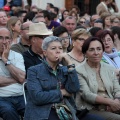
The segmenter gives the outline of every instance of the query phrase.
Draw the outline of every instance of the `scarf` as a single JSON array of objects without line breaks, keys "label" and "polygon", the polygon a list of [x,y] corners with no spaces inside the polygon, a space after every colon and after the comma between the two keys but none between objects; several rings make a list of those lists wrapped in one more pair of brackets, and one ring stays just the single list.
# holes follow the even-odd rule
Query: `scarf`
[{"label": "scarf", "polygon": [[116,49],[114,47],[112,50],[112,53],[109,54],[105,52],[103,54],[104,59],[105,58],[108,63],[116,68],[120,68],[120,56],[119,58],[118,53]]}]

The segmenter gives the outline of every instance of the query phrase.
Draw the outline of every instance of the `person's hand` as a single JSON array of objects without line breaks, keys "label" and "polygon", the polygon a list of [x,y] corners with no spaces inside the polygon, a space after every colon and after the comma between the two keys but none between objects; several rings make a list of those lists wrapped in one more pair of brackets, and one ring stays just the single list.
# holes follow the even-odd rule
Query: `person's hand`
[{"label": "person's hand", "polygon": [[68,53],[62,53],[59,57],[59,61],[66,60],[64,61],[68,64],[66,65],[71,65],[72,63],[67,54]]},{"label": "person's hand", "polygon": [[68,93],[65,89],[61,89],[62,96],[65,96],[70,97],[72,95]]},{"label": "person's hand", "polygon": [[8,57],[11,45],[11,42],[9,40],[7,43],[3,45],[3,48],[2,59],[5,64],[8,60]]},{"label": "person's hand", "polygon": [[120,111],[120,101],[117,99],[113,100],[110,100],[108,110],[113,111],[111,112],[115,112]]},{"label": "person's hand", "polygon": [[116,3],[114,2],[110,3],[114,6],[116,6]]}]

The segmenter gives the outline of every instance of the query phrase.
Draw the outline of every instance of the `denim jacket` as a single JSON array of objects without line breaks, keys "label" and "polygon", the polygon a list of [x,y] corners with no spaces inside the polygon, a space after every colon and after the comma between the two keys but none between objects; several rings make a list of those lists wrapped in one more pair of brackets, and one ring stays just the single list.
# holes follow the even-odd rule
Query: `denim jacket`
[{"label": "denim jacket", "polygon": [[[65,66],[58,66],[57,70],[57,74],[55,74],[50,66],[44,62],[40,64],[29,68],[28,70],[27,79],[27,87],[28,91],[27,102],[25,113],[25,120],[43,120],[48,119],[51,109],[51,108],[54,103],[58,103],[62,101],[63,97],[59,88],[60,82],[68,92],[73,94],[79,91],[80,86],[79,85],[78,76],[77,78],[76,70],[68,71],[67,67]],[[69,100],[71,103],[71,104],[75,103],[72,101],[72,97],[70,97]]]}]

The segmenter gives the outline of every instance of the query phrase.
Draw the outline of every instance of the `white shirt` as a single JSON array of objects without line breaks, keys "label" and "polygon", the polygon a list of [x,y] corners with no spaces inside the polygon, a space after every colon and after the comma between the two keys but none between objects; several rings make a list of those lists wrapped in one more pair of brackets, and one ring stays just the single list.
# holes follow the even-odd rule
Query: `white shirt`
[{"label": "white shirt", "polygon": [[[0,96],[3,97],[16,96],[23,95],[23,85],[18,83],[15,83],[4,87],[0,87]],[[22,55],[21,54],[14,51],[10,50],[8,58],[11,62],[11,64],[12,64],[16,67],[24,71],[25,71],[24,60]],[[8,77],[12,77],[10,73],[2,60],[0,60],[0,75],[3,76]]]}]

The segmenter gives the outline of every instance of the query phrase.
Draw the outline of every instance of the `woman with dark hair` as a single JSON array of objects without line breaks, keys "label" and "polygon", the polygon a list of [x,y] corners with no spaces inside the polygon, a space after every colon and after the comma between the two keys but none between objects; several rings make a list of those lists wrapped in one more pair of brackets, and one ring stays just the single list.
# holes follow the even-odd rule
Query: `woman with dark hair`
[{"label": "woman with dark hair", "polygon": [[[78,76],[80,84],[80,91],[76,96],[76,103],[79,109],[84,108],[88,108],[91,114],[92,113],[93,113],[102,117],[106,120],[120,120],[120,115],[116,114],[116,113],[120,112],[120,100],[119,102],[120,94],[120,87],[112,66],[108,65],[101,61],[104,49],[104,45],[102,41],[98,38],[94,37],[91,37],[85,41],[82,47],[82,51],[85,55],[87,58],[86,62],[82,66],[78,66],[76,69],[77,73],[78,71]],[[82,105],[80,102],[81,96],[82,98]]]},{"label": "woman with dark hair", "polygon": [[32,11],[28,12],[25,16],[23,20],[23,22],[32,21],[35,16],[37,13],[36,13]]},{"label": "woman with dark hair", "polygon": [[114,36],[114,47],[118,50],[116,51],[120,52],[120,27],[118,26],[115,26],[111,27],[111,30]]},{"label": "woman with dark hair", "polygon": [[64,10],[62,13],[61,23],[69,14],[69,10]]},{"label": "woman with dark hair", "polygon": [[102,61],[103,61],[111,65],[117,69],[120,69],[120,54],[114,47],[114,37],[112,33],[110,31],[106,30],[101,30],[95,35],[100,38],[104,45],[105,49],[104,53],[103,54]]},{"label": "woman with dark hair", "polygon": [[68,48],[70,41],[70,37],[66,28],[62,26],[60,26],[56,28],[53,30],[53,35],[58,37],[62,38],[62,42],[63,52],[68,52]]}]

